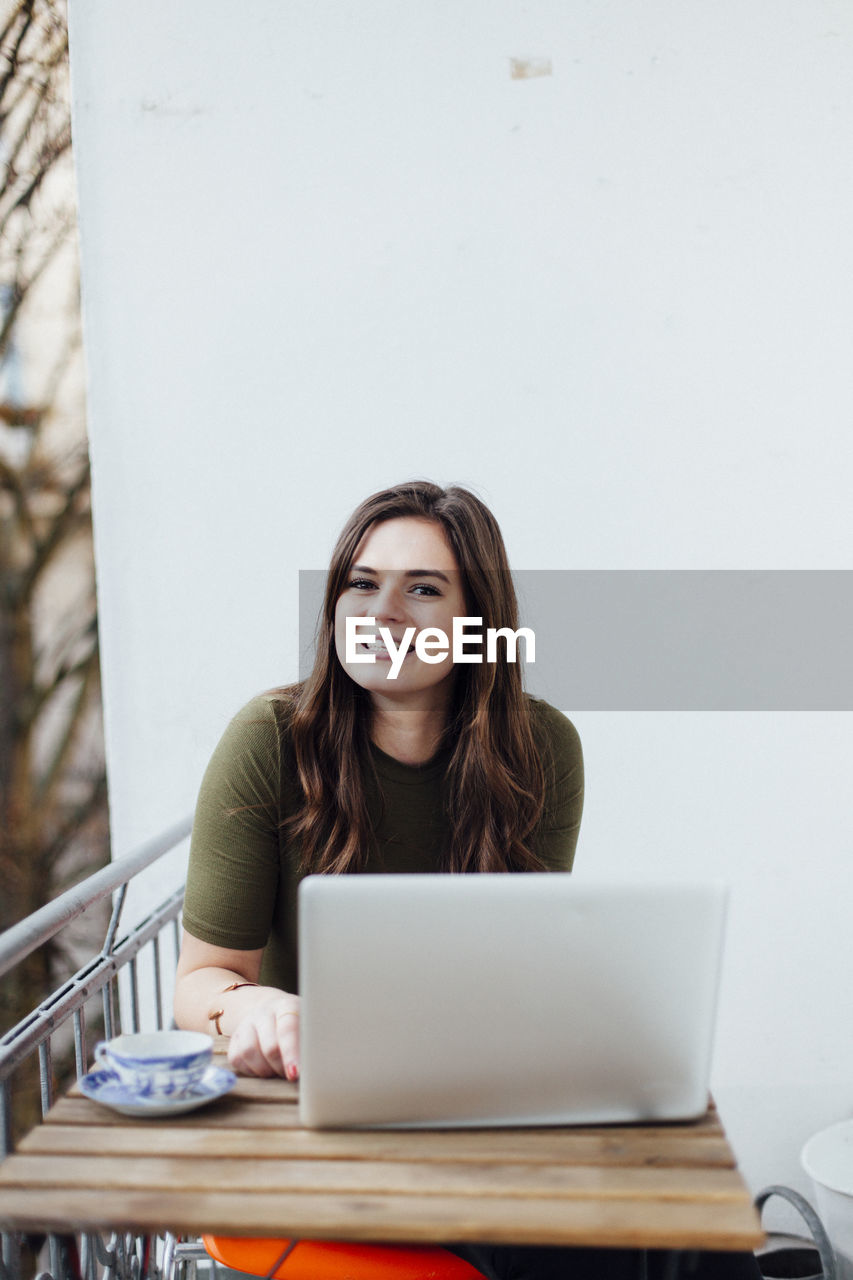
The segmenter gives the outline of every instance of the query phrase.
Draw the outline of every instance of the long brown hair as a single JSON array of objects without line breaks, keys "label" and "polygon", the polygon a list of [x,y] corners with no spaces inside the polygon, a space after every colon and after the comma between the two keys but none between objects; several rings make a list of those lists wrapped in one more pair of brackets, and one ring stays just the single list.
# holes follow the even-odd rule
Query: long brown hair
[{"label": "long brown hair", "polygon": [[[361,870],[373,840],[363,771],[372,767],[370,748],[370,696],[345,672],[335,652],[334,621],[336,602],[346,587],[354,556],[369,528],[400,516],[428,519],[440,525],[457,559],[469,615],[483,618],[483,627],[518,627],[517,601],[502,537],[494,516],[480,499],[462,487],[443,488],[425,481],[414,481],[376,493],[360,504],[345,526],[334,549],[328,573],[314,666],[308,680],[281,693],[292,701],[292,741],[305,803],[287,825],[301,847],[303,870],[336,873]],[[456,667],[453,709],[443,742],[450,754],[446,772],[449,841],[442,860],[447,871],[535,870],[543,867],[530,846],[530,838],[543,809],[544,771],[534,737],[519,664],[499,661]]]}]

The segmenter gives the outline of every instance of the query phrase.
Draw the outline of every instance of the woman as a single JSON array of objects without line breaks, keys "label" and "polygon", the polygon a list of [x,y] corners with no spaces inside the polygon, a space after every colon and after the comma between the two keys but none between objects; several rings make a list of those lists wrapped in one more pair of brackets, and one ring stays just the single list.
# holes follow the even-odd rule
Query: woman
[{"label": "woman", "polygon": [[[231,723],[211,760],[201,789],[193,832],[175,1000],[176,1022],[185,1027],[229,1034],[229,1062],[241,1074],[299,1076],[296,888],[307,872],[570,870],[583,803],[583,761],[577,732],[563,714],[523,694],[520,668],[500,646],[495,662],[458,662],[421,659],[416,638],[429,628],[451,637],[454,617],[481,618],[481,628],[517,628],[517,605],[500,529],[488,508],[470,491],[417,481],[373,495],[357,508],[337,542],[329,571],[314,668],[308,680],[255,699]],[[347,653],[347,617],[359,621]],[[370,640],[372,625],[386,633]]]},{"label": "woman", "polygon": [[[583,804],[583,761],[577,732],[561,712],[522,694],[520,665],[504,660],[479,663],[422,660],[415,645],[420,634],[452,633],[454,617],[481,618],[481,628],[517,628],[517,607],[503,543],[495,518],[472,492],[417,482],[380,492],[360,504],[338,540],[329,570],[314,669],[308,681],[254,699],[226,730],[204,777],[194,825],[174,1008],[180,1026],[229,1034],[229,1061],[242,1074],[299,1076],[296,887],[305,873],[570,870]],[[642,1280],[663,1280],[669,1274],[667,1255],[615,1250],[464,1245],[453,1248],[491,1280]],[[690,1255],[683,1271],[696,1280],[760,1280],[752,1255]],[[347,617],[362,638],[384,627],[384,636],[358,639],[347,653]]]}]

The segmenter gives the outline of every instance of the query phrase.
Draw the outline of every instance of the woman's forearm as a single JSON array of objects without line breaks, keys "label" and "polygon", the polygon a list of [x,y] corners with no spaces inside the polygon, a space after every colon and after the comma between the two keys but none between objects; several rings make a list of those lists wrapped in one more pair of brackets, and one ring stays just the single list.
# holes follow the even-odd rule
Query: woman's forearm
[{"label": "woman's forearm", "polygon": [[230,1035],[242,1019],[255,1008],[282,993],[278,988],[260,985],[236,970],[212,966],[194,970],[177,978],[174,999],[174,1013],[178,1026],[187,1029]]},{"label": "woman's forearm", "polygon": [[239,951],[207,944],[185,932],[177,970],[174,1003],[175,1020],[180,1027],[229,1036],[228,1059],[234,1069],[248,1075],[285,1075],[293,1081],[299,1075],[299,996],[259,983],[263,950]]}]

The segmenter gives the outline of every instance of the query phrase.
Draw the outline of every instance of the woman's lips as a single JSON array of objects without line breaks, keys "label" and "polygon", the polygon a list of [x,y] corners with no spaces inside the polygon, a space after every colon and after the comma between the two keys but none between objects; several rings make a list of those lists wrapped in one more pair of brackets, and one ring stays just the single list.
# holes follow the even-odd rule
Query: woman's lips
[{"label": "woman's lips", "polygon": [[[358,647],[362,652],[373,654],[377,661],[384,661],[391,662],[393,657],[383,642],[379,641],[371,643],[360,641]],[[411,647],[408,647],[403,656],[403,661],[413,651]],[[399,645],[400,641],[393,637],[395,645]]]}]

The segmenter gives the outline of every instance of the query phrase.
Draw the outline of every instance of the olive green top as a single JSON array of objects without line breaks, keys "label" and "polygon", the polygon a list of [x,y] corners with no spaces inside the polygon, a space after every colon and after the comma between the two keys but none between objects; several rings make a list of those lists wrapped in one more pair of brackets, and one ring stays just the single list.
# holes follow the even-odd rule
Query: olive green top
[{"label": "olive green top", "polygon": [[[186,931],[203,941],[235,950],[265,949],[261,981],[291,991],[297,991],[297,887],[301,877],[297,852],[281,824],[298,809],[301,797],[287,719],[287,704],[274,693],[255,697],[229,724],[213,755],[202,782],[193,828],[183,920]],[[381,814],[365,870],[369,872],[437,872],[448,826],[444,803],[447,750],[420,766],[406,765],[371,745],[376,780],[366,770],[369,810]],[[583,761],[579,736],[569,719],[546,703],[530,698],[534,733],[547,772],[544,812],[534,836],[533,849],[548,870],[571,870],[583,806]]]}]

